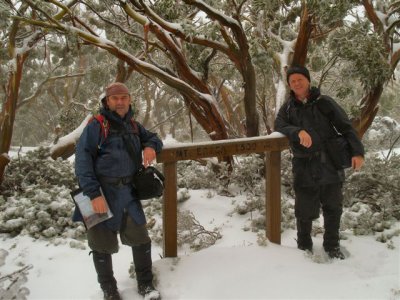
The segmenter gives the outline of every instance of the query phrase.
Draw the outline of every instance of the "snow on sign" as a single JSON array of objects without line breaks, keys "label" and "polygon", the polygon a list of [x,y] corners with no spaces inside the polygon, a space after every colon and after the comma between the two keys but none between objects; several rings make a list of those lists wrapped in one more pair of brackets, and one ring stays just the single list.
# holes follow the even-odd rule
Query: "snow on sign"
[{"label": "snow on sign", "polygon": [[289,144],[286,137],[279,135],[273,136],[263,136],[259,137],[217,141],[191,144],[166,145],[157,157],[157,163],[164,163],[165,185],[163,216],[164,224],[163,228],[164,246],[164,257],[177,257],[177,171],[176,167],[177,161],[219,156],[225,156],[264,152],[271,152],[269,158],[266,162],[266,223],[266,230],[267,236],[271,242],[280,244],[281,238],[281,208],[280,203],[281,199],[280,182],[280,151],[288,148]]},{"label": "snow on sign", "polygon": [[157,158],[157,162],[170,162],[175,161],[195,159],[209,157],[223,156],[254,153],[273,151],[280,151],[288,148],[288,140],[284,137],[276,137],[272,138],[268,136],[260,136],[262,137],[246,138],[234,139],[191,144],[182,144],[164,147],[163,151]]}]

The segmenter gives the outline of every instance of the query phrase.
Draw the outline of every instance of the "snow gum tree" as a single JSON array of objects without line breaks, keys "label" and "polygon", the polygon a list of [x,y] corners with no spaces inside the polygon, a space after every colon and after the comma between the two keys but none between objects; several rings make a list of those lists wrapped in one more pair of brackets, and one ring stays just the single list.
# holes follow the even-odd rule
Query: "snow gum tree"
[{"label": "snow gum tree", "polygon": [[[26,59],[29,54],[29,46],[21,51],[18,51],[18,47],[16,38],[18,30],[19,21],[15,21],[9,24],[2,20],[3,25],[8,25],[7,30],[2,30],[1,34],[2,36],[2,40],[5,41],[5,36],[9,35],[8,53],[2,53],[2,56],[8,56],[9,61],[7,65],[7,70],[3,70],[3,75],[7,76],[7,81],[3,83],[5,86],[3,94],[4,99],[1,107],[0,116],[0,132],[1,136],[0,143],[0,181],[2,180],[5,167],[9,161],[7,154],[10,148],[17,101],[23,66]],[[24,13],[28,7],[27,5],[22,5],[19,10],[20,13]],[[37,35],[34,34],[32,41],[34,44],[37,39]],[[7,15],[8,11],[2,11],[3,16]]]},{"label": "snow gum tree", "polygon": [[[400,36],[398,31],[400,27],[400,3],[397,1],[371,1],[363,0],[362,3],[365,9],[366,15],[370,23],[362,27],[357,31],[361,34],[356,34],[360,43],[359,51],[353,48],[353,51],[345,52],[346,54],[351,56],[355,71],[361,80],[364,90],[364,95],[360,102],[360,110],[359,114],[353,121],[353,126],[357,129],[360,136],[363,135],[372,123],[377,113],[379,108],[378,104],[385,86],[393,75],[400,59]],[[363,39],[359,38],[363,35]]]},{"label": "snow gum tree", "polygon": [[[219,86],[213,86],[209,80],[210,69],[209,64],[215,55],[224,55],[242,76],[244,105],[246,116],[246,135],[251,136],[258,135],[258,119],[255,107],[255,74],[248,47],[247,37],[240,20],[242,5],[233,5],[228,14],[223,11],[227,4],[220,3],[219,10],[201,1],[183,1],[185,5],[175,6],[175,2],[161,1],[153,5],[140,1],[110,1],[99,2],[93,1],[82,1],[71,9],[65,9],[60,1],[44,5],[28,1],[44,21],[35,21],[25,18],[26,22],[44,28],[75,35],[85,42],[104,49],[137,71],[147,76],[158,79],[178,90],[192,114],[209,135],[211,139],[224,139],[228,137],[227,128],[217,101]],[[105,38],[97,33],[99,26],[92,26],[98,22],[107,24],[132,41],[140,41],[142,45],[141,53],[130,50],[125,38],[110,40],[106,30]],[[55,23],[45,11],[47,7],[62,9],[70,16]],[[85,19],[79,13],[91,15]],[[177,15],[181,23],[174,23]]]},{"label": "snow gum tree", "polygon": [[[376,114],[379,100],[386,83],[390,80],[398,60],[397,46],[398,6],[394,1],[325,1],[307,0],[264,1],[258,0],[239,1],[185,0],[145,1],[141,0],[119,1],[38,1],[24,0],[20,1],[6,1],[17,7],[27,7],[25,11],[8,15],[8,22],[18,22],[20,30],[29,28],[42,34],[49,41],[59,41],[60,49],[51,48],[49,42],[36,43],[43,53],[48,53],[46,65],[57,66],[48,62],[57,56],[77,74],[85,74],[71,84],[65,84],[64,99],[57,98],[62,87],[45,92],[58,102],[71,103],[80,97],[79,103],[87,110],[87,103],[93,100],[93,94],[100,96],[99,90],[112,80],[125,82],[145,103],[143,123],[154,125],[155,119],[161,123],[160,132],[175,132],[176,124],[168,121],[179,113],[189,111],[189,120],[195,119],[210,139],[216,140],[237,137],[258,135],[260,129],[271,133],[275,115],[287,96],[286,69],[291,63],[306,64],[312,70],[313,76],[325,90],[330,82],[328,93],[354,103],[355,125],[361,136]],[[39,91],[42,84],[62,75],[58,73],[33,79]],[[174,105],[160,107],[151,100],[156,97]],[[352,96],[349,83],[354,82]],[[262,116],[263,124],[259,124],[258,115]],[[28,99],[33,92],[18,101]],[[63,153],[72,153],[73,147]],[[364,45],[360,51],[358,45]],[[182,109],[182,101],[186,109]]]},{"label": "snow gum tree", "polygon": [[[275,96],[274,101],[259,101],[270,110],[261,109],[264,118],[271,126],[271,120],[286,97],[287,90],[286,81],[286,66],[293,64],[307,65],[311,70],[319,86],[323,86],[323,90],[335,97],[341,102],[347,101],[352,108],[353,125],[362,137],[377,114],[382,93],[394,75],[399,59],[398,35],[399,19],[399,1],[351,1],[347,0],[335,1],[254,1],[258,22],[254,24],[259,32],[258,43],[273,60],[273,72],[268,74],[265,67],[259,72],[273,78],[273,86],[265,79],[261,90],[266,91],[266,85],[271,87],[270,95]],[[262,57],[262,52],[254,58]],[[300,17],[299,22],[293,21]],[[262,33],[262,27],[267,31]],[[260,26],[260,22],[266,25]]]},{"label": "snow gum tree", "polygon": [[[24,66],[34,48],[42,39],[46,35],[41,29],[23,25],[19,19],[11,19],[12,11],[18,15],[28,14],[33,18],[35,18],[33,11],[29,7],[28,3],[22,2],[15,6],[12,5],[8,6],[1,2],[1,19],[2,24],[0,34],[0,40],[3,46],[0,56],[7,62],[1,66],[0,71],[2,75],[2,87],[1,96],[3,99],[0,108],[0,183],[2,181],[5,168],[9,161],[8,154],[11,144],[13,129],[16,115],[16,111],[18,107],[30,101],[30,98],[23,101],[19,101],[21,83],[23,74]],[[54,20],[64,17],[62,12],[54,17]]]},{"label": "snow gum tree", "polygon": [[[260,1],[255,0],[250,7],[251,23],[254,29],[250,42],[253,59],[258,77],[257,94],[258,105],[264,121],[267,132],[272,132],[274,119],[280,107],[287,97],[288,89],[286,81],[286,68],[292,64],[303,65],[307,64],[310,69],[314,68],[311,57],[320,55],[325,56],[324,50],[321,46],[322,42],[335,30],[343,25],[343,20],[356,2],[343,0],[338,1]],[[320,65],[315,71],[321,71]]]}]

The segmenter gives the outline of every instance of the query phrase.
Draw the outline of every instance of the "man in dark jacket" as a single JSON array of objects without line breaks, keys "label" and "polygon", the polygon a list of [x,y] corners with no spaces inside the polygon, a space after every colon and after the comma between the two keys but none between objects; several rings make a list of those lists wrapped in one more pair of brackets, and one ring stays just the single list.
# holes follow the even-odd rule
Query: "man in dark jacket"
[{"label": "man in dark jacket", "polygon": [[[114,83],[106,88],[106,95],[102,102],[103,106],[100,113],[104,122],[93,119],[85,128],[76,147],[76,157],[75,162],[76,174],[84,194],[89,197],[94,211],[98,213],[106,213],[108,204],[112,213],[113,217],[89,229],[87,233],[89,247],[92,251],[94,264],[99,282],[104,294],[104,299],[121,299],[113,273],[111,254],[118,252],[118,244],[117,233],[119,233],[121,242],[126,245],[132,247],[133,256],[139,293],[144,296],[151,299],[159,299],[160,295],[153,285],[152,263],[151,256],[151,241],[146,226],[146,219],[140,201],[135,198],[131,182],[133,176],[142,163],[146,167],[155,159],[156,155],[162,148],[162,143],[155,133],[148,131],[140,124],[133,120],[133,112],[131,106],[131,97],[128,89],[123,83]],[[128,139],[137,155],[136,159],[131,157],[125,144]]]},{"label": "man in dark jacket", "polygon": [[310,75],[307,68],[300,66],[294,66],[287,69],[287,81],[291,90],[290,97],[281,107],[275,121],[275,129],[288,137],[293,155],[292,164],[294,180],[295,202],[295,212],[297,227],[297,244],[299,249],[312,251],[313,244],[311,237],[312,221],[319,217],[320,206],[322,206],[324,221],[324,236],[323,246],[330,258],[344,259],[345,257],[340,248],[339,241],[339,230],[342,211],[342,184],[344,180],[344,170],[336,168],[326,149],[326,141],[335,138],[338,132],[344,136],[350,144],[352,159],[352,166],[353,170],[359,170],[364,162],[364,148],[343,109],[331,98],[325,95],[321,95],[319,89],[314,87],[310,88]]}]

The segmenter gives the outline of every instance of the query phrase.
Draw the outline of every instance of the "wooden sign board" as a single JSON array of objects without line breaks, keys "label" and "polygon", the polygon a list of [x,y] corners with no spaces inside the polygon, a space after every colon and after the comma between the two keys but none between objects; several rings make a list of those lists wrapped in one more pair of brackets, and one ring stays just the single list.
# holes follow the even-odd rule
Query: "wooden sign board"
[{"label": "wooden sign board", "polygon": [[157,162],[169,162],[185,160],[192,160],[209,157],[219,157],[254,153],[258,153],[274,151],[280,151],[289,147],[287,138],[283,137],[274,138],[270,138],[263,136],[265,137],[246,138],[222,141],[216,141],[204,143],[188,144],[179,144],[176,146],[167,146],[163,149],[162,153],[157,156]]}]

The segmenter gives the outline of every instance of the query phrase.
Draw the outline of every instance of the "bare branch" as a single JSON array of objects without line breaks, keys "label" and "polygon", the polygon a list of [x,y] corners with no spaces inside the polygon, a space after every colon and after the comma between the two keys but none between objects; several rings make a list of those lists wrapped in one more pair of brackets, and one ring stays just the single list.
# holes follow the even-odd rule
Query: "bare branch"
[{"label": "bare branch", "polygon": [[372,3],[368,0],[362,0],[362,3],[366,11],[367,16],[374,26],[375,31],[378,32],[382,33],[383,31],[383,25],[376,13],[374,7],[373,9]]},{"label": "bare branch", "polygon": [[198,8],[204,12],[211,18],[218,21],[219,22],[225,26],[232,28],[232,29],[237,28],[241,28],[240,23],[234,19],[225,15],[224,14],[217,11],[205,3],[201,1],[193,0],[182,0],[187,4],[189,4],[194,6]]},{"label": "bare branch", "polygon": [[203,75],[203,79],[206,80],[208,79],[209,68],[209,64],[211,61],[215,56],[217,52],[215,49],[213,49],[209,56],[208,56],[204,62],[203,67],[204,71]]},{"label": "bare branch", "polygon": [[73,16],[73,20],[75,20],[76,21],[88,31],[92,34],[98,36],[98,34],[97,34],[84,22],[79,18],[75,16]]},{"label": "bare branch", "polygon": [[394,21],[394,22],[390,24],[391,25],[387,27],[386,32],[390,34],[392,30],[393,29],[398,26],[400,25],[400,20],[398,20]]},{"label": "bare branch", "polygon": [[18,274],[24,273],[26,271],[33,268],[33,266],[32,265],[28,265],[12,273],[5,275],[1,277],[0,278],[0,282],[6,279],[12,278],[14,276]]},{"label": "bare branch", "polygon": [[[29,6],[35,10],[36,10],[40,12],[44,15],[45,15],[48,20],[53,23],[59,26],[61,25],[58,20],[49,15],[48,13],[43,10],[38,6],[36,4],[29,0],[25,0],[25,1]],[[66,12],[70,11],[63,10],[64,14],[62,14],[63,16]]]},{"label": "bare branch", "polygon": [[41,93],[44,87],[47,83],[62,79],[77,77],[81,77],[85,75],[85,73],[79,73],[77,74],[69,74],[51,77],[46,78],[45,80],[40,83],[34,94],[21,100],[17,105],[17,109],[18,109],[22,106],[36,99]]},{"label": "bare branch", "polygon": [[224,44],[217,41],[210,40],[202,37],[188,35],[183,32],[180,28],[180,26],[175,26],[177,25],[166,21],[159,16],[149,7],[141,0],[142,7],[150,17],[152,21],[156,23],[164,29],[176,36],[190,43],[208,47],[218,50],[226,54],[229,54],[229,48]]},{"label": "bare branch", "polygon": [[124,28],[119,24],[112,21],[107,18],[104,17],[100,14],[89,4],[85,2],[82,3],[87,6],[93,13],[97,15],[100,19],[106,23],[116,27],[120,30],[128,35],[139,39],[144,40],[143,37],[139,36],[139,35],[128,30]]},{"label": "bare branch", "polygon": [[166,118],[162,121],[150,128],[149,129],[150,131],[153,130],[158,127],[172,119],[176,116],[181,113],[181,111],[185,109],[186,107],[185,105],[183,106],[176,110],[177,111],[173,114],[172,114]]}]

